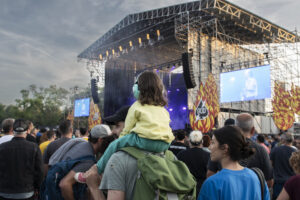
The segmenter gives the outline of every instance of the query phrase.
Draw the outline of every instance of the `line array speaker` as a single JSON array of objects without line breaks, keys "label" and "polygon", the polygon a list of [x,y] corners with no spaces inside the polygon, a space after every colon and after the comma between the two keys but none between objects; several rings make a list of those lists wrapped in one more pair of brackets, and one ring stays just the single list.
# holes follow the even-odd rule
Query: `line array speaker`
[{"label": "line array speaker", "polygon": [[98,93],[97,80],[95,79],[91,79],[91,91],[93,100],[95,104],[98,104],[100,100],[99,101]]},{"label": "line array speaker", "polygon": [[193,54],[189,53],[186,52],[182,54],[182,57],[183,73],[186,86],[187,89],[194,88],[196,85],[196,83],[193,70],[192,61],[191,59],[192,55]]}]

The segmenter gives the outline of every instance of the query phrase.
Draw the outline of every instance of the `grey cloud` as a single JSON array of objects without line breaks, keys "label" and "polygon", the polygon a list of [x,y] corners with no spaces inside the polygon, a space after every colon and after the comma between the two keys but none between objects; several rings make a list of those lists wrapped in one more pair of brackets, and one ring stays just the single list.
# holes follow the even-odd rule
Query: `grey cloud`
[{"label": "grey cloud", "polygon": [[[12,103],[15,98],[19,97],[19,91],[24,88],[33,83],[39,86],[47,86],[51,84],[55,84],[67,88],[76,85],[84,87],[89,83],[89,74],[85,67],[85,63],[77,63],[77,55],[86,48],[117,23],[129,14],[190,1],[184,0],[110,0],[37,0],[16,1],[8,0],[1,0],[0,11],[0,86],[0,102],[7,103]],[[246,8],[252,12],[282,26],[292,30],[296,25],[299,29],[298,15],[299,1],[291,1],[267,0],[263,1],[233,0],[233,2],[241,7]]]}]

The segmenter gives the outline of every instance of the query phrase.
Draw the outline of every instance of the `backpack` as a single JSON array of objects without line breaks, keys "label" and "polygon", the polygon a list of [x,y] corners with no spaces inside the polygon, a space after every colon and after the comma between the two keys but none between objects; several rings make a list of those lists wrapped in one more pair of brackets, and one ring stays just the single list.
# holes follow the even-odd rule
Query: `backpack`
[{"label": "backpack", "polygon": [[265,180],[263,172],[258,168],[254,167],[250,169],[253,170],[258,177],[260,183],[261,191],[261,199],[263,200],[264,198],[265,181]]},{"label": "backpack", "polygon": [[137,149],[133,147],[127,147],[120,149],[133,157],[137,159],[138,174],[135,185],[133,200],[149,199],[168,200],[196,200],[196,182],[193,176],[190,172],[186,165],[182,161],[176,160],[174,154],[170,151],[167,150],[164,155],[159,155],[152,153],[146,153]]},{"label": "backpack", "polygon": [[[63,199],[59,185],[60,181],[64,178],[77,163],[84,160],[92,160],[96,163],[95,157],[90,155],[91,156],[84,156],[80,158],[74,160],[70,160],[62,161],[52,166],[51,167],[48,172],[47,176],[42,184],[40,194],[40,199],[45,200],[63,200]],[[87,185],[77,183],[73,185],[73,191],[75,199],[78,199],[82,198],[85,193]]]}]

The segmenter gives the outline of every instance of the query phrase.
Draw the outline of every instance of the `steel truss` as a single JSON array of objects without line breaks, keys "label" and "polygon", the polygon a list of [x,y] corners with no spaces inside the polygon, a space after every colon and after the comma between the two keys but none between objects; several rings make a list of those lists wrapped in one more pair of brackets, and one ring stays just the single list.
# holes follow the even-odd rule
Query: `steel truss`
[{"label": "steel truss", "polygon": [[[271,86],[273,89],[275,81],[282,81],[288,91],[290,90],[292,84],[300,86],[299,46],[297,41],[293,42],[290,42],[290,38],[280,42],[278,40],[270,42],[267,35],[262,35],[263,39],[261,43],[251,43],[251,41],[245,40],[241,36],[228,33],[221,20],[217,18],[212,18],[211,15],[205,16],[194,16],[187,12],[182,14],[175,19],[175,37],[179,44],[188,51],[193,51],[193,58],[195,65],[200,69],[194,69],[199,80],[200,81],[205,82],[208,73],[213,73],[218,83],[219,73],[224,72],[263,65],[270,64],[271,68]],[[267,100],[259,105],[261,101],[257,101],[257,106],[263,106],[266,108],[263,109],[265,113],[272,111],[271,100]],[[240,14],[235,10],[229,8],[225,8],[238,17]]]},{"label": "steel truss", "polygon": [[158,24],[165,23],[165,20],[188,13],[192,14],[195,16],[201,16],[205,15],[217,18],[224,21],[221,23],[234,23],[234,31],[239,31],[238,28],[248,34],[250,38],[249,39],[257,43],[261,43],[261,37],[254,37],[259,33],[263,33],[266,40],[274,42],[296,42],[298,36],[264,19],[233,4],[223,0],[200,0],[198,1],[190,2],[152,10],[128,15],[89,47],[78,56],[79,59],[85,58],[86,59],[98,59],[99,54],[112,49],[117,38],[129,38],[139,32],[147,29]]}]

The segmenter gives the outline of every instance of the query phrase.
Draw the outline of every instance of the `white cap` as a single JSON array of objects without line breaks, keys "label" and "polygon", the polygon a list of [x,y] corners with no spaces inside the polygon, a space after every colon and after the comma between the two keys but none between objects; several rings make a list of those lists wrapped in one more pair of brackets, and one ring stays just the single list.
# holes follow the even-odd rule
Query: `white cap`
[{"label": "white cap", "polygon": [[203,136],[201,131],[192,131],[189,136],[189,139],[191,143],[197,145],[201,144]]}]

